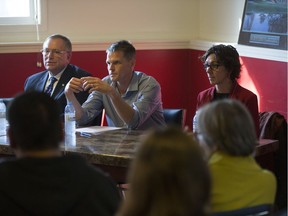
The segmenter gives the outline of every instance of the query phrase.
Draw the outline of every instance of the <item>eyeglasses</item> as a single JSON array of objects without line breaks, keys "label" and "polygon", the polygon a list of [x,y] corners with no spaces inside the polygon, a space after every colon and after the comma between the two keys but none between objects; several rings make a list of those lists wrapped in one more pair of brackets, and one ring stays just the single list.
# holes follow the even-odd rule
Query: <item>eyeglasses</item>
[{"label": "eyeglasses", "polygon": [[41,51],[43,55],[55,54],[56,55],[61,55],[69,51],[55,49],[49,50],[51,49],[41,49],[43,50],[39,50]]},{"label": "eyeglasses", "polygon": [[220,64],[214,63],[210,64],[206,63],[202,66],[205,68],[203,69],[207,71],[208,67],[209,68],[213,70],[219,69],[217,68],[222,65]]}]

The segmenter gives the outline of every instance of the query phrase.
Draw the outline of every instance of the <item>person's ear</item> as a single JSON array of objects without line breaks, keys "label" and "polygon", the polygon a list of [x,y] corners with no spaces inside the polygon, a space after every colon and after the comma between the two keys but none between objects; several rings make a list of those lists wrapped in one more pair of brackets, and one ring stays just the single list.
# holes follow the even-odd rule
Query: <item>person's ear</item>
[{"label": "person's ear", "polygon": [[136,64],[136,59],[134,58],[133,57],[130,61],[132,70],[134,70],[134,68]]},{"label": "person's ear", "polygon": [[68,51],[67,54],[67,61],[70,62],[72,57],[72,51]]},{"label": "person's ear", "polygon": [[7,132],[9,139],[9,144],[12,149],[16,149],[17,147],[17,145],[14,138],[14,134],[13,130],[9,127]]}]

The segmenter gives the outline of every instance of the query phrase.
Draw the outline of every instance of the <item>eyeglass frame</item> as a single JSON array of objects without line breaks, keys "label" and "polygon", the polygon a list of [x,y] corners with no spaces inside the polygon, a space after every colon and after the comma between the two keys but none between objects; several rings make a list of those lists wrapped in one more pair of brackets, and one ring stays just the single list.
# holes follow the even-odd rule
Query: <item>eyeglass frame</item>
[{"label": "eyeglass frame", "polygon": [[211,68],[211,70],[217,70],[219,67],[220,66],[222,65],[218,63],[214,63],[210,64],[206,63],[204,64],[203,65],[204,69],[206,72],[208,68]]},{"label": "eyeglass frame", "polygon": [[70,52],[70,51],[65,50],[51,49],[52,50],[48,49],[41,49],[40,51],[43,55],[47,55],[53,53],[51,54],[59,55],[59,56],[65,53]]}]

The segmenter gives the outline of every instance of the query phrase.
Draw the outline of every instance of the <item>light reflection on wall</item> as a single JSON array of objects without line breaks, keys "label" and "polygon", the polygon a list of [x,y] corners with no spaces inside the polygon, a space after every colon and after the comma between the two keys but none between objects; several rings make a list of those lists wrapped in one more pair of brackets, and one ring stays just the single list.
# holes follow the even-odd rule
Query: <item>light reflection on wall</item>
[{"label": "light reflection on wall", "polygon": [[243,63],[243,61],[241,57],[240,56],[240,61],[242,66],[242,70],[240,74],[239,84],[244,87],[251,91],[255,94],[257,95],[258,101],[258,105],[259,111],[262,110],[260,106],[261,106],[261,99],[258,91],[252,79],[251,78],[247,69]]}]

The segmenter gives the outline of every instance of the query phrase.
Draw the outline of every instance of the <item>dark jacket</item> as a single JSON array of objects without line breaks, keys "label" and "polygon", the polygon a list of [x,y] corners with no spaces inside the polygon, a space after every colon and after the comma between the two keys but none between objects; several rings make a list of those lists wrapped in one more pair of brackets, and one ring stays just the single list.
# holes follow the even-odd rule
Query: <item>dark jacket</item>
[{"label": "dark jacket", "polygon": [[[66,68],[56,86],[52,95],[52,96],[58,103],[60,107],[61,113],[61,115],[63,115],[66,104],[67,104],[64,92],[65,88],[65,87],[72,77],[80,78],[83,77],[87,76],[91,76],[91,74],[74,65],[70,64],[66,66]],[[38,91],[43,92],[45,87],[45,85],[49,75],[47,70],[40,72],[32,75],[26,79],[24,86],[24,90],[27,91]],[[80,104],[81,104],[86,101],[87,98],[89,94],[87,90],[82,92],[76,93],[75,95]]]},{"label": "dark jacket", "polygon": [[0,164],[0,214],[4,216],[7,215],[42,215],[40,216],[81,215],[85,216],[89,215],[110,216],[114,215],[118,207],[120,200],[120,195],[114,182],[102,172],[86,162],[81,156],[75,156],[44,158],[25,158],[4,162]]},{"label": "dark jacket", "polygon": [[258,115],[260,115],[260,138],[265,139],[273,139],[278,140],[279,144],[279,148],[274,154],[274,172],[276,176],[277,180],[277,184],[276,203],[275,203],[278,209],[287,209],[287,122],[284,117],[284,116],[277,112],[262,112]]}]

